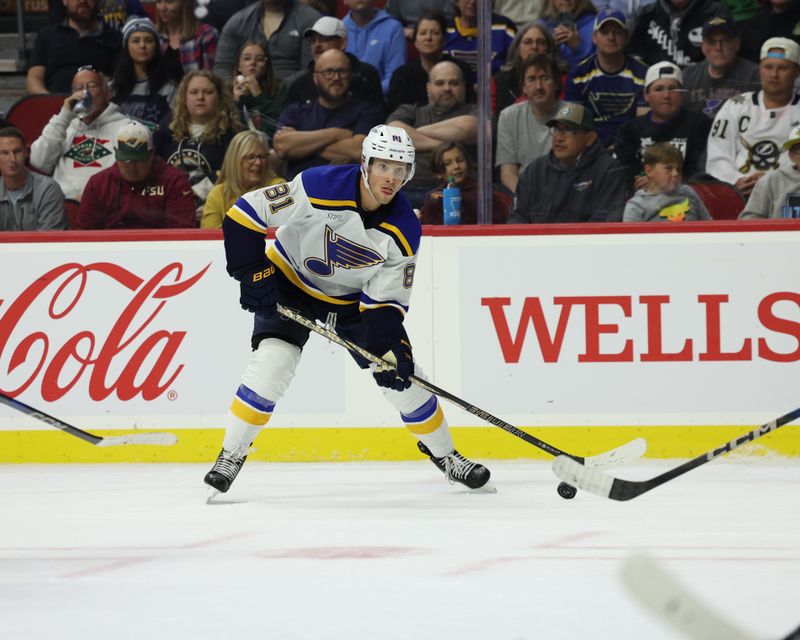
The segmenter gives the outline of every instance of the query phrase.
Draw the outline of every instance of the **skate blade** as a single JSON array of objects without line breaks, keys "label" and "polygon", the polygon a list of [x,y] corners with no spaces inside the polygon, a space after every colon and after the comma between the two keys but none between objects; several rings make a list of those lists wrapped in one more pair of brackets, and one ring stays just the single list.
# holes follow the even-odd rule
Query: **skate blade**
[{"label": "skate blade", "polygon": [[213,504],[212,500],[221,493],[220,491],[212,487],[208,487],[208,492],[206,500],[206,504]]},{"label": "skate blade", "polygon": [[481,493],[486,493],[490,494],[497,493],[497,490],[490,480],[486,484],[481,487],[474,489],[470,489],[470,493],[480,494]]}]

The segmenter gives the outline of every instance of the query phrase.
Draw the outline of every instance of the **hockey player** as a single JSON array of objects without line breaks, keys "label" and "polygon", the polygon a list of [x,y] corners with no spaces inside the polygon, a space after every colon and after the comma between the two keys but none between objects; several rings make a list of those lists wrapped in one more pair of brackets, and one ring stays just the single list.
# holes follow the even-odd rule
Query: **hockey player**
[{"label": "hockey player", "polygon": [[[251,358],[230,406],[222,449],[214,466],[205,476],[205,482],[216,492],[227,492],[243,464],[256,436],[267,423],[292,379],[310,330],[278,315],[277,303],[296,310],[311,319],[334,320],[337,333],[392,363],[395,367],[373,367],[373,376],[389,401],[397,408],[407,429],[419,439],[418,446],[448,478],[474,489],[486,486],[490,476],[489,470],[457,453],[437,397],[409,382],[415,370],[411,345],[403,324],[411,293],[421,226],[401,189],[415,174],[415,149],[408,134],[400,128],[378,124],[363,141],[361,164],[317,167],[302,172],[290,182],[250,192],[239,198],[225,217],[223,227],[228,273],[240,282],[242,308],[255,313]],[[265,230],[277,226],[276,241],[265,254]],[[370,364],[356,356],[359,367],[368,368]]]},{"label": "hockey player", "polygon": [[800,123],[800,95],[794,92],[794,84],[800,73],[800,45],[786,38],[770,38],[763,43],[759,67],[762,90],[744,93],[728,100],[723,104],[714,120],[708,139],[706,171],[715,178],[735,185],[744,196],[749,196],[758,180],[767,172],[777,168],[781,162],[788,165],[788,157],[781,161],[781,145],[792,129]]}]

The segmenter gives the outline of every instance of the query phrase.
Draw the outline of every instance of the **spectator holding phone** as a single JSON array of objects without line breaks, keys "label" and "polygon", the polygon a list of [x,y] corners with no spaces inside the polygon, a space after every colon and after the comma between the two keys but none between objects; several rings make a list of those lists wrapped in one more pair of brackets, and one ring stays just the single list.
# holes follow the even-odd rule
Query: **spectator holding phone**
[{"label": "spectator holding phone", "polygon": [[559,48],[560,55],[570,68],[594,52],[595,46],[592,37],[595,19],[597,12],[591,0],[548,0],[542,13],[542,22],[550,29]]}]

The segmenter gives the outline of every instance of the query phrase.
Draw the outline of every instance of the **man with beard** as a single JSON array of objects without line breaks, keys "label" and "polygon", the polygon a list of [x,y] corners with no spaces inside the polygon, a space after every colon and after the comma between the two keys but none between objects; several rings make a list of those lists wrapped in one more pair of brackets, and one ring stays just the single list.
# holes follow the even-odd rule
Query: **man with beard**
[{"label": "man with beard", "polygon": [[464,144],[473,167],[476,161],[476,145],[478,123],[475,105],[466,103],[465,98],[466,85],[461,68],[452,61],[441,61],[430,70],[427,86],[429,103],[422,106],[403,104],[388,117],[388,125],[403,128],[411,137],[417,153],[417,169],[413,178],[406,188],[406,194],[417,209],[422,206],[426,193],[439,183],[432,169],[430,159],[431,151],[442,142],[458,142]]},{"label": "man with beard", "polygon": [[[322,53],[331,49],[346,50],[348,33],[341,20],[330,16],[322,16],[311,28],[307,29],[304,35],[310,42],[311,55],[315,63]],[[383,100],[380,75],[373,65],[361,61],[353,55],[346,52],[351,66],[350,90],[354,98],[366,100],[381,104]],[[314,63],[310,63],[307,70],[294,76],[287,81],[289,83],[288,102],[308,103],[317,98],[318,93],[314,78]]]},{"label": "man with beard", "polygon": [[347,55],[339,49],[333,49],[320,54],[314,66],[314,80],[319,95],[317,99],[306,104],[296,103],[289,104],[281,115],[273,143],[274,150],[280,158],[287,162],[287,169],[284,174],[290,181],[300,172],[312,166],[357,162],[360,157],[362,142],[371,128],[382,122],[384,113],[381,107],[373,103],[354,99],[350,91],[351,66]]},{"label": "man with beard", "polygon": [[313,25],[320,16],[319,12],[297,0],[261,0],[235,13],[227,22],[221,32],[217,48],[214,69],[214,73],[227,81],[233,73],[236,55],[246,42],[258,42],[263,40],[268,43],[268,52],[272,67],[277,76],[284,79],[299,71],[307,68],[311,58],[308,43],[303,36],[305,30]]},{"label": "man with beard", "polygon": [[108,76],[113,74],[115,63],[122,46],[121,33],[97,18],[97,0],[63,0],[68,17],[63,23],[46,26],[38,32],[32,53],[26,79],[27,91],[32,94],[53,93],[71,93],[72,78],[81,67],[90,66]]}]

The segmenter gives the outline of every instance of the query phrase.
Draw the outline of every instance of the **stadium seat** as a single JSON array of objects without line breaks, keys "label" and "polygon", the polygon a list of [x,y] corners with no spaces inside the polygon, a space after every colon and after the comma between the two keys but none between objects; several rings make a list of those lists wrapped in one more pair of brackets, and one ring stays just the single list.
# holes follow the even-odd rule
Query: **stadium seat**
[{"label": "stadium seat", "polygon": [[692,181],[687,184],[696,192],[703,202],[714,220],[736,220],[740,212],[744,209],[746,202],[739,191],[733,185],[720,181]]},{"label": "stadium seat", "polygon": [[80,205],[78,201],[71,199],[65,199],[65,210],[67,218],[68,224],[68,229],[76,229],[76,223]]},{"label": "stadium seat", "polygon": [[44,127],[52,116],[59,112],[67,94],[35,94],[22,97],[11,106],[6,117],[9,123],[22,131],[28,146],[32,144],[40,135]]}]

